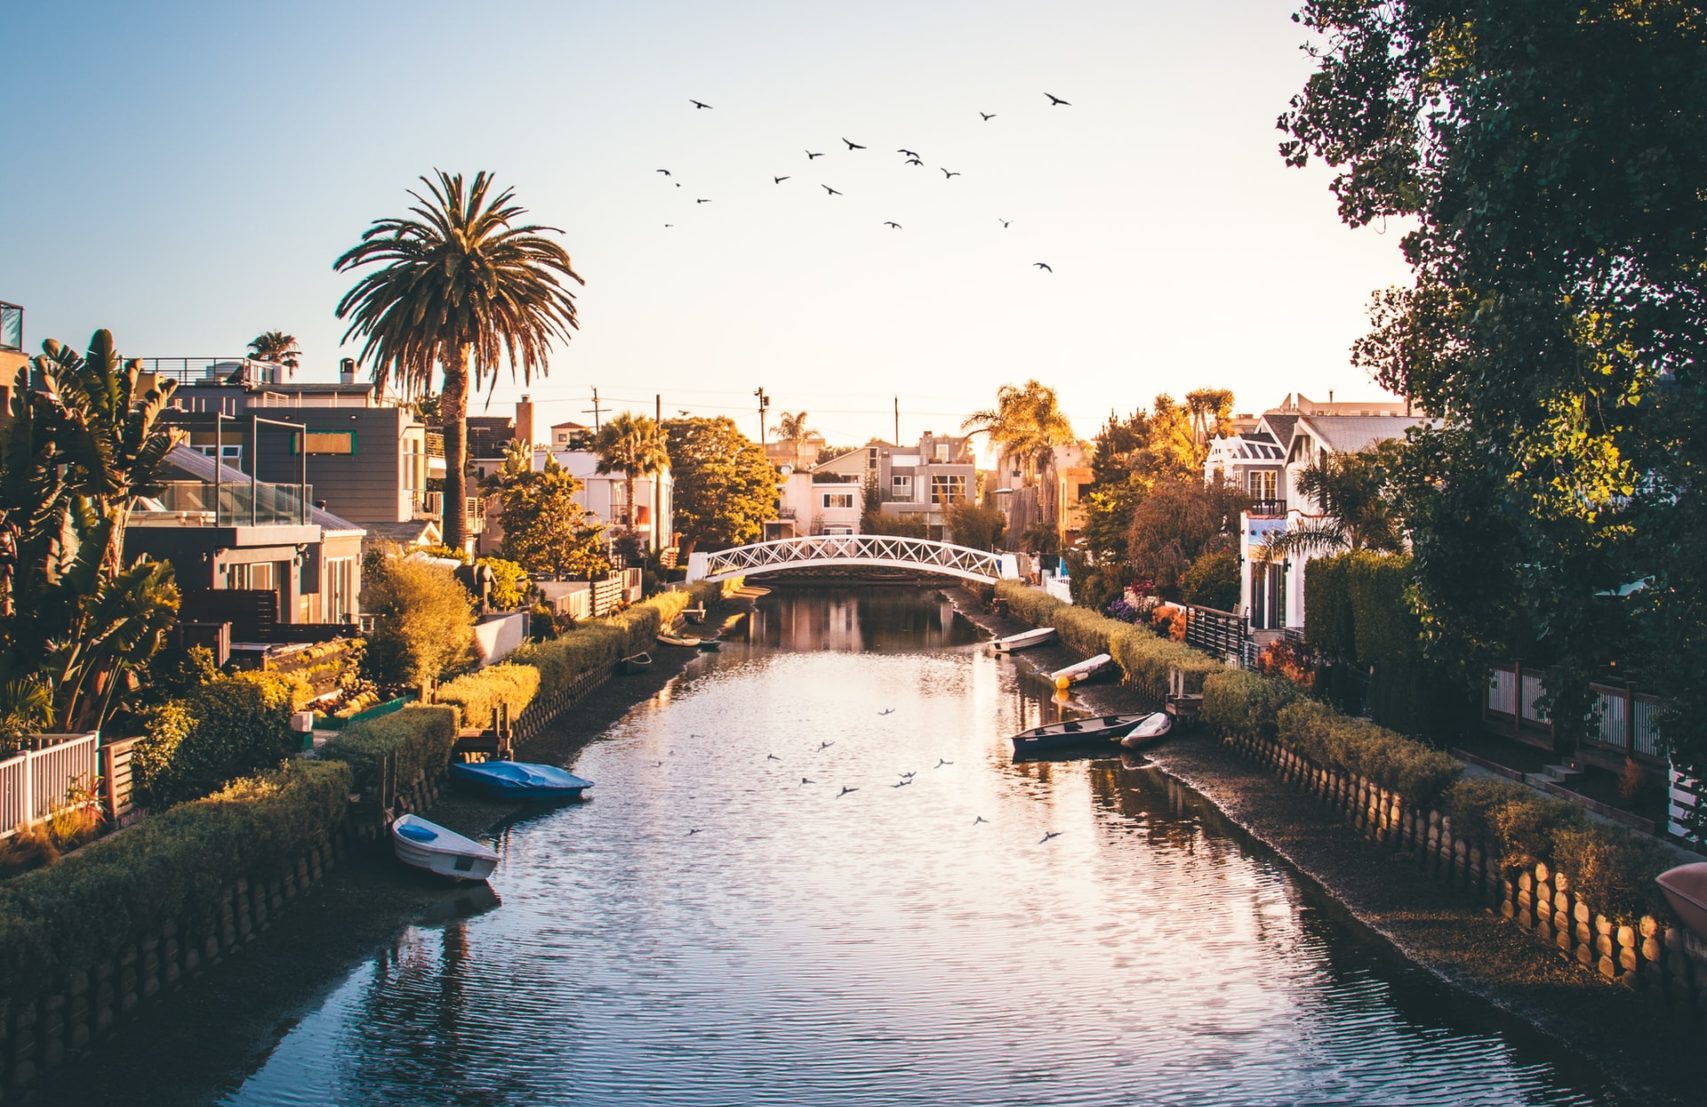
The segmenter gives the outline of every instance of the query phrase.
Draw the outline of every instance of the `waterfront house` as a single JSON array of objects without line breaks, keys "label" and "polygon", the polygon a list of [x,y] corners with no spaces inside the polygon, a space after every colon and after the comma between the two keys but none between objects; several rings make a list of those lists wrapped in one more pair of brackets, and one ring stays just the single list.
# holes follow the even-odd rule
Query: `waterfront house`
[{"label": "waterfront house", "polygon": [[28,359],[23,350],[23,322],[24,308],[0,300],[0,426],[10,419],[10,403],[12,394],[28,364]]},{"label": "waterfront house", "polygon": [[859,533],[864,504],[864,483],[855,475],[833,472],[793,470],[785,465],[777,519],[768,522],[765,535],[767,539],[820,535],[850,535]]},{"label": "waterfront house", "polygon": [[[937,435],[927,429],[914,446],[903,447],[878,440],[823,462],[810,470],[815,483],[851,482],[860,485],[873,478],[880,492],[879,510],[884,516],[916,520],[924,527],[927,538],[952,540],[947,510],[955,504],[968,502],[977,491],[977,473],[969,436]],[[835,497],[836,510],[841,510],[843,492],[827,489],[814,495]],[[853,500],[865,508],[858,495]]]}]

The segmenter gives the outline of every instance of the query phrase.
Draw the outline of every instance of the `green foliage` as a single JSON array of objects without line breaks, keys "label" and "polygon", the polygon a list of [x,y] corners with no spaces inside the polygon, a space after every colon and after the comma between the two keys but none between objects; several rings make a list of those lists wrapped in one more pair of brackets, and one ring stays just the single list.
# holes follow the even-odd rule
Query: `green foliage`
[{"label": "green foliage", "polygon": [[1664,917],[1670,910],[1654,879],[1677,863],[1676,857],[1651,837],[1635,835],[1623,828],[1587,821],[1555,831],[1552,856],[1557,867],[1567,875],[1573,891],[1600,913],[1616,920],[1631,921],[1647,913]]},{"label": "green foliage", "polygon": [[1347,574],[1355,633],[1356,656],[1363,663],[1378,666],[1393,663],[1405,663],[1418,656],[1420,627],[1407,599],[1410,576],[1410,559],[1402,555],[1381,555],[1359,550],[1348,556]]},{"label": "green foliage", "polygon": [[430,558],[455,560],[464,565],[470,565],[473,557],[465,550],[451,547],[441,543],[433,546],[421,547],[418,552]]},{"label": "green foliage", "polygon": [[993,551],[1000,549],[1006,522],[1004,513],[993,507],[985,507],[966,501],[951,505],[946,512],[947,525],[954,543],[976,549]]},{"label": "green foliage", "polygon": [[717,603],[736,582],[700,582],[684,590],[659,593],[615,615],[583,622],[551,640],[526,644],[511,657],[511,663],[539,670],[538,695],[553,695],[589,673],[609,670],[621,657],[652,648],[658,630],[675,622],[686,608]]},{"label": "green foliage", "polygon": [[1445,810],[1452,818],[1454,832],[1467,839],[1484,841],[1494,850],[1498,864],[1506,870],[1529,868],[1540,862],[1551,863],[1557,853],[1556,835],[1589,821],[1581,808],[1573,803],[1543,794],[1523,784],[1507,780],[1466,778],[1453,786],[1445,796]]},{"label": "green foliage", "polygon": [[1348,718],[1313,700],[1300,699],[1280,709],[1275,720],[1278,741],[1323,766],[1357,774],[1423,808],[1434,804],[1462,773],[1462,765],[1448,754],[1365,720]]},{"label": "green foliage", "polygon": [[297,338],[277,330],[262,333],[248,343],[250,356],[258,360],[280,365],[294,373],[300,366],[301,352]]},{"label": "green foliage", "polygon": [[699,547],[721,549],[756,541],[762,534],[762,523],[773,516],[778,500],[781,477],[760,446],[744,437],[729,417],[672,419],[664,424],[673,484],[673,516],[683,555]]},{"label": "green foliage", "polygon": [[364,605],[376,618],[366,658],[373,679],[384,685],[429,689],[446,674],[466,664],[472,658],[474,616],[469,595],[449,570],[415,558],[392,558],[376,562],[366,577]]},{"label": "green foliage", "polygon": [[623,475],[625,488],[624,527],[632,533],[634,529],[635,486],[638,478],[648,477],[669,467],[670,463],[666,437],[661,427],[646,415],[635,416],[625,412],[617,415],[604,424],[595,440],[595,449],[599,455],[596,471],[601,474],[617,472]]},{"label": "green foliage", "polygon": [[1129,572],[1122,564],[1110,562],[1092,562],[1084,550],[1072,549],[1064,555],[1069,591],[1074,604],[1098,612],[1104,611],[1110,603],[1122,596]]},{"label": "green foliage", "polygon": [[1060,410],[1058,398],[1054,390],[1034,379],[1026,382],[1024,386],[1004,385],[998,389],[996,407],[975,412],[963,421],[962,429],[974,434],[985,433],[1002,456],[1016,460],[1029,473],[1050,459],[1055,447],[1071,444],[1075,437],[1066,415]]},{"label": "green foliage", "polygon": [[321,759],[348,763],[353,790],[364,791],[378,784],[382,765],[386,755],[395,755],[397,782],[404,788],[418,778],[433,780],[444,774],[458,729],[457,710],[447,706],[413,706],[349,727],[328,740],[321,749]]},{"label": "green foliage", "polygon": [[590,580],[609,571],[610,566],[602,525],[587,525],[584,506],[576,499],[583,485],[552,457],[547,459],[542,470],[533,470],[531,454],[522,452],[509,454],[497,477],[504,553],[508,563],[532,573]]},{"label": "green foliage", "polygon": [[1350,552],[1311,559],[1305,566],[1305,629],[1308,642],[1318,655],[1337,662],[1355,662],[1357,654],[1354,615],[1349,577]]},{"label": "green foliage", "polygon": [[1321,519],[1309,524],[1295,523],[1286,531],[1271,536],[1267,546],[1273,556],[1348,550],[1398,551],[1403,547],[1398,519],[1393,510],[1390,483],[1406,448],[1399,440],[1386,440],[1357,452],[1328,454],[1301,469],[1296,480],[1300,492],[1320,506]]},{"label": "green foliage", "polygon": [[307,684],[300,677],[268,672],[243,672],[222,676],[190,689],[183,700],[170,701],[149,713],[149,731],[133,748],[133,776],[140,801],[157,809],[210,794],[234,779],[276,766],[301,747],[301,737],[290,729],[290,713],[305,706],[309,696]]},{"label": "green foliage", "polygon": [[330,838],[344,818],[351,778],[348,766],[338,763],[294,761],[267,775],[238,781],[220,793],[179,806],[81,848],[54,865],[0,884],[0,994],[25,999],[63,980],[67,973],[92,969],[174,920],[201,935],[217,924],[221,902],[238,878],[270,880]]},{"label": "green foliage", "polygon": [[174,389],[165,381],[144,389],[139,362],[120,358],[108,331],[93,334],[85,355],[49,339],[33,362],[31,387],[13,389],[7,430],[0,442],[0,605],[0,687],[13,686],[7,698],[15,705],[37,704],[41,692],[50,697],[53,728],[65,731],[99,729],[115,707],[135,708],[149,669],[176,619],[178,596],[170,564],[141,558],[127,564],[123,554],[126,529],[135,499],[158,493],[172,434],[160,420]]},{"label": "green foliage", "polygon": [[1225,670],[1205,676],[1201,719],[1212,731],[1227,736],[1255,736],[1271,738],[1275,735],[1279,712],[1302,695],[1297,685],[1285,679],[1239,670]]},{"label": "green foliage", "polygon": [[532,589],[531,581],[527,570],[515,561],[496,557],[482,557],[475,562],[476,568],[485,568],[490,575],[489,601],[494,608],[506,611],[515,610],[525,603]]},{"label": "green foliage", "polygon": [[1154,579],[1159,594],[1172,598],[1180,598],[1184,574],[1206,553],[1232,550],[1236,541],[1240,514],[1249,500],[1242,492],[1226,484],[1205,484],[1200,478],[1164,479],[1155,483],[1135,511],[1128,529],[1127,558],[1136,575]]},{"label": "green foliage", "polygon": [[1241,589],[1240,564],[1237,552],[1230,548],[1203,552],[1193,561],[1181,579],[1181,594],[1187,602],[1223,611],[1230,611],[1238,604]]},{"label": "green foliage", "polygon": [[463,726],[484,729],[494,726],[499,705],[506,706],[513,720],[537,695],[541,682],[541,670],[531,665],[507,662],[490,666],[447,682],[438,687],[436,698],[438,702],[458,706]]}]

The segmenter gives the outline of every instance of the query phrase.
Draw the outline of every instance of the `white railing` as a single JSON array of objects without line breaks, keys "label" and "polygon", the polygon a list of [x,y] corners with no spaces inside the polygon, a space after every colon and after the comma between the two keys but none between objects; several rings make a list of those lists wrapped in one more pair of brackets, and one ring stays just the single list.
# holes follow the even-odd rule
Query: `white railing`
[{"label": "white railing", "polygon": [[1495,669],[1491,676],[1488,692],[1487,705],[1488,710],[1510,715],[1516,715],[1517,703],[1515,673],[1509,669]]},{"label": "white railing", "polygon": [[79,785],[92,789],[99,775],[98,732],[81,735],[43,735],[44,748],[26,751],[0,762],[0,840],[10,837],[22,826],[33,825],[46,819],[55,807],[64,805],[71,787]]},{"label": "white railing", "polygon": [[691,554],[688,580],[718,580],[802,566],[877,566],[921,569],[969,579],[990,580],[1018,578],[1017,560],[1013,554],[999,554],[932,540],[878,535],[820,535],[764,542],[708,553]]}]

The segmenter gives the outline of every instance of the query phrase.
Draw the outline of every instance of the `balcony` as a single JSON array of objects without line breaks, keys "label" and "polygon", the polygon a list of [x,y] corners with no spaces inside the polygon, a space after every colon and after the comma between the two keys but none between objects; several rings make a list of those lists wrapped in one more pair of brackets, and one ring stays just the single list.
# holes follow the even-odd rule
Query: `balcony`
[{"label": "balcony", "polygon": [[195,382],[214,382],[238,385],[259,385],[284,383],[289,377],[289,370],[277,364],[238,355],[221,357],[138,358],[142,370],[183,385]]},{"label": "balcony", "polygon": [[1284,517],[1287,511],[1285,499],[1262,499],[1252,501],[1246,513],[1253,518],[1267,518]]},{"label": "balcony", "polygon": [[157,497],[139,499],[131,517],[132,525],[226,527],[249,526],[300,526],[308,524],[312,489],[310,485],[238,482],[175,481],[166,483]]},{"label": "balcony", "polygon": [[[444,497],[443,491],[428,491],[416,490],[411,492],[412,514],[417,518],[427,518],[442,521]],[[484,532],[485,516],[485,501],[478,497],[465,497],[465,528],[469,534],[478,534]]]}]

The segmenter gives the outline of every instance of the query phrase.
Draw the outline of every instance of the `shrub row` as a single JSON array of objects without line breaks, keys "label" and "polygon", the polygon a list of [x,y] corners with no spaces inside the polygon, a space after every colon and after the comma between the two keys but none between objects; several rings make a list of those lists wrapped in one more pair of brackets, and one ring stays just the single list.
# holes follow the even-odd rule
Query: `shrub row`
[{"label": "shrub row", "polygon": [[996,584],[996,594],[1016,616],[1036,626],[1054,626],[1062,642],[1086,654],[1109,653],[1123,673],[1123,681],[1159,701],[1166,694],[1170,667],[1184,670],[1187,674],[1207,675],[1223,671],[1225,666],[1217,660],[1182,643],[1159,637],[1148,629],[1112,619],[1091,610],[1062,602],[1039,590],[1016,581],[1001,581]]},{"label": "shrub row", "polygon": [[506,706],[512,719],[538,695],[541,684],[541,672],[536,666],[506,661],[460,677],[439,686],[435,695],[438,703],[458,706],[462,726],[486,728],[494,725],[499,705]]},{"label": "shrub row", "polygon": [[304,706],[311,695],[308,683],[295,673],[249,671],[216,676],[150,712],[147,735],[134,747],[132,764],[138,800],[155,809],[206,795],[232,780],[273,767],[301,748],[301,737],[290,729],[290,714]]},{"label": "shrub row", "polygon": [[458,728],[456,708],[448,706],[410,706],[390,714],[349,727],[326,742],[319,753],[323,760],[347,762],[352,778],[352,789],[362,792],[377,782],[383,758],[394,753],[399,784],[408,785],[420,774],[433,781],[445,771]]},{"label": "shrub row", "polygon": [[1229,669],[1206,676],[1200,719],[1214,732],[1224,735],[1234,734],[1275,738],[1279,712],[1303,695],[1298,686],[1289,680],[1247,671]]},{"label": "shrub row", "polygon": [[0,995],[24,999],[59,981],[65,971],[87,969],[171,921],[202,928],[216,923],[221,900],[239,878],[270,879],[328,840],[345,816],[351,771],[343,764],[298,760],[263,775],[235,781],[219,792],[178,806],[69,854],[56,864],[0,884]]},{"label": "shrub row", "polygon": [[1420,807],[1434,806],[1462,773],[1464,766],[1449,754],[1365,720],[1347,717],[1316,701],[1301,698],[1279,710],[1276,719],[1276,737],[1284,745],[1326,767],[1354,773],[1396,793]]}]

